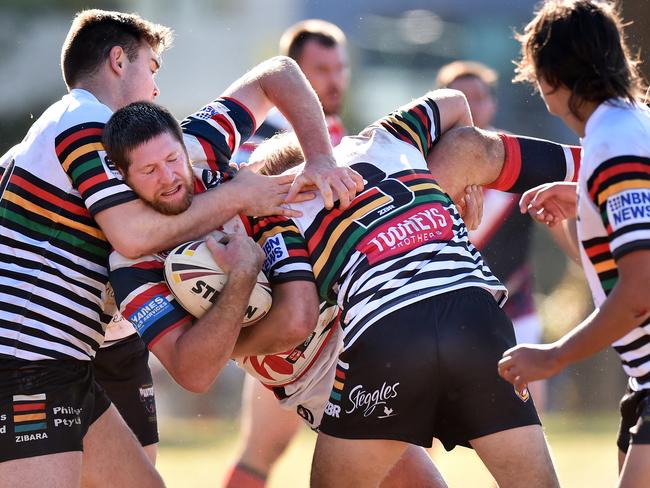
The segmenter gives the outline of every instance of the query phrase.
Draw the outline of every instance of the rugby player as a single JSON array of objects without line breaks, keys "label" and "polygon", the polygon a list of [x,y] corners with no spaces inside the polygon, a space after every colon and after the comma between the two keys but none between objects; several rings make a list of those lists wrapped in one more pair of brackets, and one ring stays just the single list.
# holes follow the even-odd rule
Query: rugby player
[{"label": "rugby player", "polygon": [[[153,100],[159,92],[153,78],[160,64],[159,55],[172,39],[170,30],[129,14],[92,10],[77,14],[62,49],[62,69],[70,93],[53,105],[37,120],[23,142],[2,158],[0,217],[3,297],[0,301],[0,353],[5,385],[0,400],[0,481],[7,486],[78,485],[80,477],[89,485],[109,478],[118,486],[159,486],[163,483],[133,436],[94,379],[91,361],[103,339],[102,317],[106,287],[109,244],[126,255],[134,257],[177,244],[191,236],[201,236],[241,211],[252,214],[287,213],[282,206],[290,179],[263,179],[246,171],[215,192],[198,197],[182,219],[158,213],[144,203],[122,182],[113,166],[106,159],[100,142],[102,130],[112,111],[135,100]],[[279,57],[265,67],[281,76],[293,73],[288,79],[292,99],[277,90],[272,101],[301,117],[300,131],[313,152],[316,174],[294,182],[293,194],[302,182],[318,180],[349,196],[346,186],[353,188],[355,175],[335,169],[321,111],[315,96],[293,63]],[[219,164],[219,156],[203,150],[201,134],[189,130],[194,152],[208,164]],[[262,118],[272,103],[264,102],[257,115]],[[250,72],[253,78],[265,69]],[[256,86],[264,94],[263,83]]]},{"label": "rugby player", "polygon": [[568,365],[590,356],[610,345],[619,353],[623,367],[629,378],[627,391],[620,402],[621,420],[618,436],[620,487],[650,486],[650,355],[648,351],[650,310],[650,217],[648,212],[650,197],[650,111],[642,102],[644,91],[635,60],[626,44],[621,16],[613,4],[589,0],[575,0],[567,2],[548,2],[542,5],[519,38],[522,49],[516,79],[536,84],[549,112],[560,117],[582,140],[583,162],[577,184],[555,184],[533,189],[521,198],[522,212],[530,208],[536,218],[551,225],[568,217],[577,217],[582,262],[597,310],[562,338],[550,344],[518,346],[505,352],[499,366],[500,374],[520,391],[531,381],[553,376]]},{"label": "rugby player", "polygon": [[[316,92],[324,111],[331,141],[335,147],[347,132],[340,118],[343,100],[349,84],[349,67],[346,36],[338,26],[320,19],[309,19],[297,23],[287,29],[280,38],[279,53],[295,60]],[[300,426],[300,421],[294,412],[281,408],[273,394],[250,375],[246,375],[242,394],[241,429],[242,448],[224,482],[224,486],[230,488],[252,488],[264,486],[271,470],[288,445]],[[291,130],[291,125],[279,111],[273,109],[251,138],[242,144],[233,157],[233,162],[247,163],[254,148],[264,140],[283,131]]]}]

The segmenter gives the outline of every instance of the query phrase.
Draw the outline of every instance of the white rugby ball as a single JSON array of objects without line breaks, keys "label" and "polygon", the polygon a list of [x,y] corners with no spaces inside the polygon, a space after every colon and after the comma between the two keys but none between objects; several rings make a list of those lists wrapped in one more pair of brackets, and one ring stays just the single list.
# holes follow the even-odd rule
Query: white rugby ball
[{"label": "white rugby ball", "polygon": [[[169,253],[165,260],[165,279],[171,291],[181,306],[196,318],[200,318],[214,303],[227,280],[227,276],[214,260],[212,254],[204,240],[197,240],[188,242],[177,247]],[[266,315],[271,307],[272,301],[271,288],[267,278],[264,273],[260,272],[255,286],[252,292],[242,325],[247,326],[251,325]]]}]

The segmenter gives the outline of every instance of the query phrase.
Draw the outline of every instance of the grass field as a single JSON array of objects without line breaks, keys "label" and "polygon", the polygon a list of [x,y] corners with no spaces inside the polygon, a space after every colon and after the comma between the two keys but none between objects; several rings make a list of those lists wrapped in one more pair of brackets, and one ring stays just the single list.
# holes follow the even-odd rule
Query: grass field
[{"label": "grass field", "polygon": [[[162,418],[161,423],[161,441],[158,466],[169,487],[185,488],[220,487],[221,480],[237,450],[236,424],[202,419],[182,421]],[[576,416],[550,414],[545,419],[546,430],[562,486],[566,488],[602,488],[616,486],[616,455],[615,438],[618,419],[615,414],[604,415]],[[436,454],[436,462],[451,488],[476,488],[493,486],[490,476],[471,449],[457,448],[450,453],[442,452]],[[281,460],[270,480],[270,488],[296,488],[307,487],[311,456],[316,435],[306,430],[301,433]]]}]

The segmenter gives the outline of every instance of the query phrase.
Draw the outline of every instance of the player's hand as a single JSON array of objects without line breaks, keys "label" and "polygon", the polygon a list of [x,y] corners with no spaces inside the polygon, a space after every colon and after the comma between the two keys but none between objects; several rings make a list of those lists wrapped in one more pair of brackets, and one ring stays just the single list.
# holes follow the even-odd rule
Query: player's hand
[{"label": "player's hand", "polygon": [[466,226],[470,230],[475,230],[479,225],[482,219],[483,211],[483,205],[484,201],[483,196],[483,188],[479,185],[470,185],[466,187],[464,196],[460,200],[458,206],[460,214],[464,221]]},{"label": "player's hand", "polygon": [[558,348],[555,344],[541,344],[537,345],[529,344],[525,344],[516,346],[504,352],[502,358],[498,364],[498,371],[500,376],[512,384],[520,395],[524,397],[527,386],[530,382],[548,378],[558,373],[563,367],[559,359]]},{"label": "player's hand", "polygon": [[246,235],[236,234],[229,234],[224,236],[218,241],[211,235],[206,238],[206,243],[219,267],[227,274],[229,280],[234,279],[252,280],[254,283],[259,272],[262,268],[265,257],[264,253],[261,248],[253,239]]},{"label": "player's hand", "polygon": [[301,173],[297,175],[287,197],[287,202],[295,202],[302,188],[311,185],[316,185],[320,191],[325,207],[330,210],[333,206],[336,196],[340,202],[340,209],[346,209],[358,192],[362,191],[364,186],[363,179],[358,173],[350,168],[337,166],[336,161],[330,157],[324,157],[316,161],[311,160],[306,163]]},{"label": "player's hand", "polygon": [[[237,185],[237,194],[241,201],[241,213],[251,216],[283,215],[289,217],[300,217],[303,213],[283,206],[296,175],[265,176],[257,174],[246,168],[242,168],[236,175],[232,181],[226,184]],[[296,197],[295,202],[310,200],[316,196],[313,192],[303,192]]]},{"label": "player's hand", "polygon": [[521,213],[528,212],[534,220],[548,225],[553,226],[564,220],[572,218],[575,219],[577,214],[577,183],[556,182],[538,186],[525,192],[522,196],[519,203]]}]

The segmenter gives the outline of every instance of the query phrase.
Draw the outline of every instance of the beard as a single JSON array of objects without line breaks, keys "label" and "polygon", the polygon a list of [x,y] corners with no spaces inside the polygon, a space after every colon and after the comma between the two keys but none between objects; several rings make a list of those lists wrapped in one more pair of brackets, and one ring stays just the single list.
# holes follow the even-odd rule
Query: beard
[{"label": "beard", "polygon": [[[135,192],[145,204],[163,215],[177,215],[188,209],[192,202],[194,193],[194,188],[191,167],[188,161],[189,172],[190,176],[188,180],[181,181],[181,190],[184,194],[181,199],[173,202],[164,200],[159,197],[152,199],[145,198],[135,190]],[[128,178],[125,178],[125,182],[133,189],[128,180]]]}]

